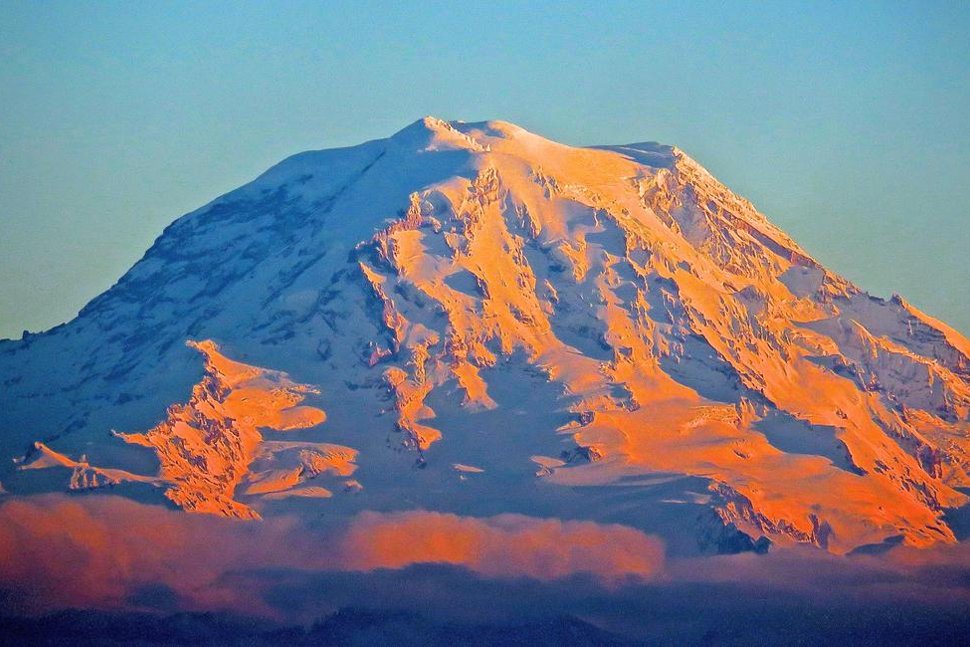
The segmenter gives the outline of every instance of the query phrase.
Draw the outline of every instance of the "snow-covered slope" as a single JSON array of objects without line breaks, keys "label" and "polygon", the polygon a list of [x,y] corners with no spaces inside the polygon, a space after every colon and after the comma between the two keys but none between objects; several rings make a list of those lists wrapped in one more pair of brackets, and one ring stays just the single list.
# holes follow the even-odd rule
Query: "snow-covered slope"
[{"label": "snow-covered slope", "polygon": [[291,157],[247,185],[174,222],[126,275],[66,325],[21,340],[0,342],[0,481],[10,497],[43,490],[112,486],[119,495],[170,501],[189,511],[252,518],[285,511],[312,511],[335,524],[358,510],[430,509],[482,516],[507,512],[619,522],[665,536],[673,551],[754,549],[770,542],[809,542],[838,553],[899,538],[916,545],[955,541],[943,513],[967,500],[957,487],[970,486],[970,341],[896,297],[888,301],[870,296],[827,269],[680,150],[653,143],[585,148],[566,147],[504,122],[466,123],[424,118],[385,140]]}]

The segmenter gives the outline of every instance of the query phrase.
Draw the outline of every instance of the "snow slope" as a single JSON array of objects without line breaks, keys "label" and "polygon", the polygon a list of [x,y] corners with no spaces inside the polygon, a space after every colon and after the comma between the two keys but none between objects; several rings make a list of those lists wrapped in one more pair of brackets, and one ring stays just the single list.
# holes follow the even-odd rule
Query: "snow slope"
[{"label": "snow slope", "polygon": [[874,298],[827,269],[680,150],[653,143],[573,149],[504,122],[451,123],[428,117],[389,137],[350,148],[301,153],[169,226],[139,263],[67,325],[0,346],[0,481],[11,496],[54,489],[113,486],[120,496],[168,500],[187,510],[253,519],[286,511],[314,511],[335,525],[359,510],[427,509],[483,516],[508,512],[622,523],[664,536],[674,551],[760,549],[768,543],[808,542],[837,553],[898,539],[919,546],[956,540],[943,515],[967,500],[956,488],[970,486],[970,340],[901,300]]}]

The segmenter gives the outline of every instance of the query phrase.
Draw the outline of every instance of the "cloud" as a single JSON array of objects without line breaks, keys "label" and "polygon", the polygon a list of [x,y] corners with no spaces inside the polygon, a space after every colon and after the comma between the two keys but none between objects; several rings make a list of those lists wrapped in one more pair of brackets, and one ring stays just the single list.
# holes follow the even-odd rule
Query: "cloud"
[{"label": "cloud", "polygon": [[821,635],[833,640],[861,635],[917,641],[935,635],[941,643],[968,630],[967,611],[970,607],[970,546],[960,545],[924,550],[898,547],[879,555],[835,556],[807,548],[776,549],[769,553],[665,559],[659,541],[625,526],[511,515],[477,518],[423,511],[383,513],[367,512],[348,518],[273,517],[260,523],[247,523],[137,503],[123,497],[99,495],[83,496],[49,495],[6,500],[0,506],[0,617],[34,615],[71,608],[128,613],[145,610],[164,613],[200,611],[262,617],[279,622],[307,624],[341,608],[411,611],[442,623],[512,623],[574,614],[607,629],[649,641],[684,637],[685,644],[716,638],[740,643],[799,635]]},{"label": "cloud", "polygon": [[583,573],[610,587],[622,581],[652,578],[663,566],[663,548],[657,540],[623,526],[506,515],[489,518],[473,518],[429,512],[361,513],[342,530],[310,528],[296,518],[275,519],[253,524],[181,512],[110,496],[71,497],[48,495],[7,501],[0,505],[0,586],[16,604],[11,613],[35,613],[64,608],[135,609],[160,605],[183,610],[229,610],[273,616],[278,610],[265,603],[264,592],[279,578],[332,572],[400,569],[428,562],[462,567],[485,579],[530,578],[547,582]]},{"label": "cloud", "polygon": [[629,578],[640,579],[654,577],[663,566],[663,547],[659,541],[629,527],[588,522],[541,519],[509,514],[483,519],[430,512],[417,511],[386,514],[366,512],[359,515],[351,525],[343,539],[344,566],[353,570],[394,569],[420,563],[442,563],[462,566],[483,576],[501,578],[528,577],[541,580],[559,579],[578,573],[588,573],[608,583]]},{"label": "cloud", "polygon": [[961,603],[970,606],[970,544],[950,544],[926,549],[900,545],[877,555],[835,555],[807,546],[796,546],[774,551],[766,555],[744,554],[671,560],[667,565],[666,576],[673,581],[698,584],[728,584],[769,589],[782,594],[794,594],[819,598],[856,597],[873,601],[906,600],[922,604]]},{"label": "cloud", "polygon": [[132,594],[150,587],[166,587],[178,593],[190,608],[227,608],[239,602],[239,594],[219,587],[219,578],[233,563],[274,562],[273,554],[261,548],[262,540],[286,530],[279,526],[266,526],[255,532],[216,518],[182,514],[167,509],[143,505],[118,497],[89,497],[77,499],[56,495],[9,500],[0,505],[0,587],[16,591],[25,612],[65,608],[124,608]]}]

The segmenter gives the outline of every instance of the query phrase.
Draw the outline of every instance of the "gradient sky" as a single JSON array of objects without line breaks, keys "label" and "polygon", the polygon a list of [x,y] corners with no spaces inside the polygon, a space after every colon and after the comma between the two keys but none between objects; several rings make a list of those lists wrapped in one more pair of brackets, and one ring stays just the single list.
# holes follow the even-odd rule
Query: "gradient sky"
[{"label": "gradient sky", "polygon": [[822,262],[878,295],[898,294],[970,334],[970,45],[970,5],[965,2],[657,3],[326,3],[42,3],[0,0],[0,337],[44,329],[68,319],[125,272],[172,219],[247,181],[288,154],[387,136],[424,114],[463,120],[504,119],[562,142],[580,145],[655,140],[680,146],[771,218]]}]

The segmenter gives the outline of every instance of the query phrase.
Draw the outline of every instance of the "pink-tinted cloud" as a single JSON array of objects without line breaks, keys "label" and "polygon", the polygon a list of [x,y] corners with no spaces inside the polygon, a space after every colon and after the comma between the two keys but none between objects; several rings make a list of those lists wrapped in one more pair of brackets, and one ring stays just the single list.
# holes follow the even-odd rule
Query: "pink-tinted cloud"
[{"label": "pink-tinted cloud", "polygon": [[482,519],[420,511],[385,514],[363,513],[352,519],[347,528],[328,532],[308,529],[293,518],[244,523],[143,505],[120,497],[93,496],[81,498],[52,495],[10,500],[0,504],[0,588],[12,592],[22,607],[15,612],[39,612],[66,607],[120,609],[137,607],[140,590],[165,590],[177,599],[177,608],[192,610],[229,610],[270,615],[274,612],[264,603],[258,571],[282,571],[304,573],[398,569],[421,563],[441,563],[463,567],[485,578],[527,578],[553,580],[576,574],[589,574],[604,583],[653,577],[663,565],[663,549],[658,541],[627,527],[506,515]]},{"label": "pink-tinted cloud", "polygon": [[526,577],[542,580],[560,579],[578,573],[589,573],[609,583],[630,577],[640,579],[655,576],[663,566],[663,548],[659,541],[628,527],[587,522],[540,519],[511,514],[482,519],[430,512],[417,511],[386,514],[367,512],[358,516],[342,539],[343,566],[354,570],[395,569],[418,563],[444,563],[462,566],[487,577],[509,578]]},{"label": "pink-tinted cloud", "polygon": [[254,560],[272,564],[274,555],[261,549],[262,540],[279,534],[284,528],[269,525],[256,532],[219,519],[177,513],[163,508],[141,505],[119,497],[94,497],[78,499],[54,495],[7,501],[0,506],[0,586],[19,592],[26,611],[67,607],[123,608],[130,596],[143,586],[167,587],[176,592],[193,608],[228,608],[240,601],[238,592],[223,590],[218,583],[220,575],[233,564],[249,564]]},{"label": "pink-tinted cloud", "polygon": [[[38,613],[65,608],[116,609],[161,608],[165,610],[229,611],[305,621],[343,604],[400,604],[400,600],[385,599],[379,588],[346,592],[333,582],[348,582],[349,573],[375,572],[372,578],[398,577],[392,571],[430,562],[470,571],[470,578],[457,571],[424,571],[422,594],[435,600],[435,581],[463,582],[461,594],[474,600],[486,579],[492,588],[526,586],[532,596],[540,585],[549,599],[571,599],[578,580],[562,585],[563,578],[586,574],[583,596],[602,595],[631,602],[654,590],[676,591],[681,584],[719,590],[771,591],[781,598],[856,602],[869,605],[970,605],[970,550],[965,544],[925,550],[898,547],[880,555],[835,556],[807,548],[779,549],[769,554],[665,559],[660,542],[629,527],[515,515],[477,518],[423,511],[364,514],[320,528],[294,517],[247,523],[141,504],[118,496],[46,496],[5,500],[0,509],[0,613]],[[413,584],[416,573],[400,576]]]}]

